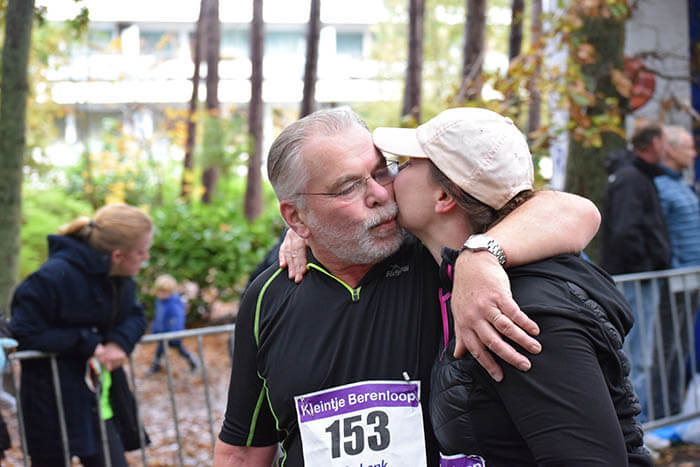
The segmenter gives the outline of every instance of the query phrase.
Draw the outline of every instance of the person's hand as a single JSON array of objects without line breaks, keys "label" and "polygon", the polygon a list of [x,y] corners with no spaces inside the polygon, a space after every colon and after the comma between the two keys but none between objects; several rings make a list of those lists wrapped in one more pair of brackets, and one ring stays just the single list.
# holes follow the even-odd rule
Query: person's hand
[{"label": "person's hand", "polygon": [[279,250],[279,262],[281,268],[288,267],[288,277],[297,283],[301,282],[306,271],[307,260],[306,253],[306,247],[305,240],[296,234],[292,229],[288,229],[284,239]]},{"label": "person's hand", "polygon": [[535,355],[541,351],[541,344],[527,334],[536,335],[540,332],[537,324],[521,311],[512,298],[508,276],[493,255],[487,251],[473,252],[467,250],[461,253],[456,263],[454,283],[451,302],[455,330],[456,344],[454,357],[461,357],[467,349],[496,382],[503,379],[503,370],[487,350],[487,348],[508,363],[524,371],[528,371],[531,365],[529,360],[504,341],[501,335],[505,336]]},{"label": "person's hand", "polygon": [[93,356],[109,371],[111,371],[122,366],[127,361],[127,355],[120,346],[113,342],[108,342],[104,344],[98,344],[95,349]]}]

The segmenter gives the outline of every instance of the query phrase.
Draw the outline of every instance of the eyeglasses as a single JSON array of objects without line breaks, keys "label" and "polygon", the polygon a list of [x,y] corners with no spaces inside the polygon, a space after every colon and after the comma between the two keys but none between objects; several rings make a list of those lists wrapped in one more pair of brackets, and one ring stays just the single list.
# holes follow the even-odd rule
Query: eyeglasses
[{"label": "eyeglasses", "polygon": [[301,192],[296,194],[301,195],[316,195],[334,197],[346,201],[352,201],[366,197],[368,183],[370,178],[380,185],[385,186],[391,184],[399,169],[398,164],[394,166],[388,162],[386,167],[379,168],[371,175],[348,182],[336,192]]},{"label": "eyeglasses", "polygon": [[411,158],[406,156],[402,156],[398,158],[398,159],[394,161],[397,166],[396,170],[398,174],[398,172],[406,168],[411,165]]}]

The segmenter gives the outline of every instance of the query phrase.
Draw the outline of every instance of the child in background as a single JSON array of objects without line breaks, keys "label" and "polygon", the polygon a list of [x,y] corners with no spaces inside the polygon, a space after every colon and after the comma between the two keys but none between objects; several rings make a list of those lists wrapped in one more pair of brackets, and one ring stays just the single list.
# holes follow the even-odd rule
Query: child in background
[{"label": "child in background", "polygon": [[[185,307],[180,295],[176,293],[177,281],[171,276],[167,274],[157,277],[155,283],[155,292],[156,296],[155,307],[155,314],[152,329],[152,333],[158,333],[178,331],[185,329]],[[180,339],[173,339],[168,342],[170,347],[175,347],[178,351],[189,363],[192,372],[196,371],[198,367],[198,363],[194,358],[184,347]],[[165,349],[165,341],[159,341],[155,356],[149,372],[149,374],[154,374],[160,372],[161,368],[160,360]]]}]

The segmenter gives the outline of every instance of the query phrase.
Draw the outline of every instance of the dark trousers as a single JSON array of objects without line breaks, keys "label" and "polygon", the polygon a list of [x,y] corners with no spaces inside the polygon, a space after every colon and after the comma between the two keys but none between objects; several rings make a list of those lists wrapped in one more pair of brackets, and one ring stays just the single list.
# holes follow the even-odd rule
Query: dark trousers
[{"label": "dark trousers", "polygon": [[[177,349],[180,355],[186,359],[189,363],[191,367],[197,364],[191,354],[186,350],[181,340],[179,339],[168,341],[169,347],[173,347]],[[152,364],[152,368],[159,368],[161,358],[165,350],[165,341],[159,341],[157,347],[156,353]]]},{"label": "dark trousers", "polygon": [[[654,360],[652,370],[652,389],[654,393],[653,403],[655,419],[666,417],[680,413],[683,395],[687,384],[686,371],[686,361],[690,352],[688,335],[692,330],[693,313],[688,311],[697,309],[698,301],[698,293],[694,291],[688,294],[688,304],[683,293],[673,293],[671,299],[667,293],[662,298],[660,310],[660,319],[657,324],[660,328],[662,344],[654,353]],[[664,401],[664,382],[667,390],[667,407]],[[671,306],[670,299],[674,301],[675,306]]]},{"label": "dark trousers", "polygon": [[[112,467],[128,467],[121,439],[113,420],[105,420],[105,425],[110,454],[111,464]],[[49,457],[31,456],[31,463],[32,467],[65,467],[65,462],[63,455]],[[105,460],[101,442],[100,442],[97,454],[89,456],[80,456],[80,461],[84,467],[105,467]],[[97,429],[99,433],[99,425]]]}]

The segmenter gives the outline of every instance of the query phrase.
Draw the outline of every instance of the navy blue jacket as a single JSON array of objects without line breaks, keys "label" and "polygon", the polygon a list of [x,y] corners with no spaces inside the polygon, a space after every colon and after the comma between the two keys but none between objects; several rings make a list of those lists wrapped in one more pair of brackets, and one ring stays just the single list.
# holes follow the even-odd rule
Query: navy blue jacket
[{"label": "navy blue jacket", "polygon": [[[11,331],[18,341],[20,350],[37,350],[55,353],[59,356],[58,362],[71,454],[81,456],[97,453],[99,437],[95,427],[95,395],[87,386],[84,379],[87,361],[99,343],[114,342],[129,354],[145,331],[146,323],[142,308],[136,299],[136,284],[131,278],[108,276],[111,265],[109,254],[100,252],[72,236],[49,236],[49,259],[17,287],[12,302]],[[62,455],[58,415],[48,359],[35,359],[22,361],[21,400],[30,455]]]}]

